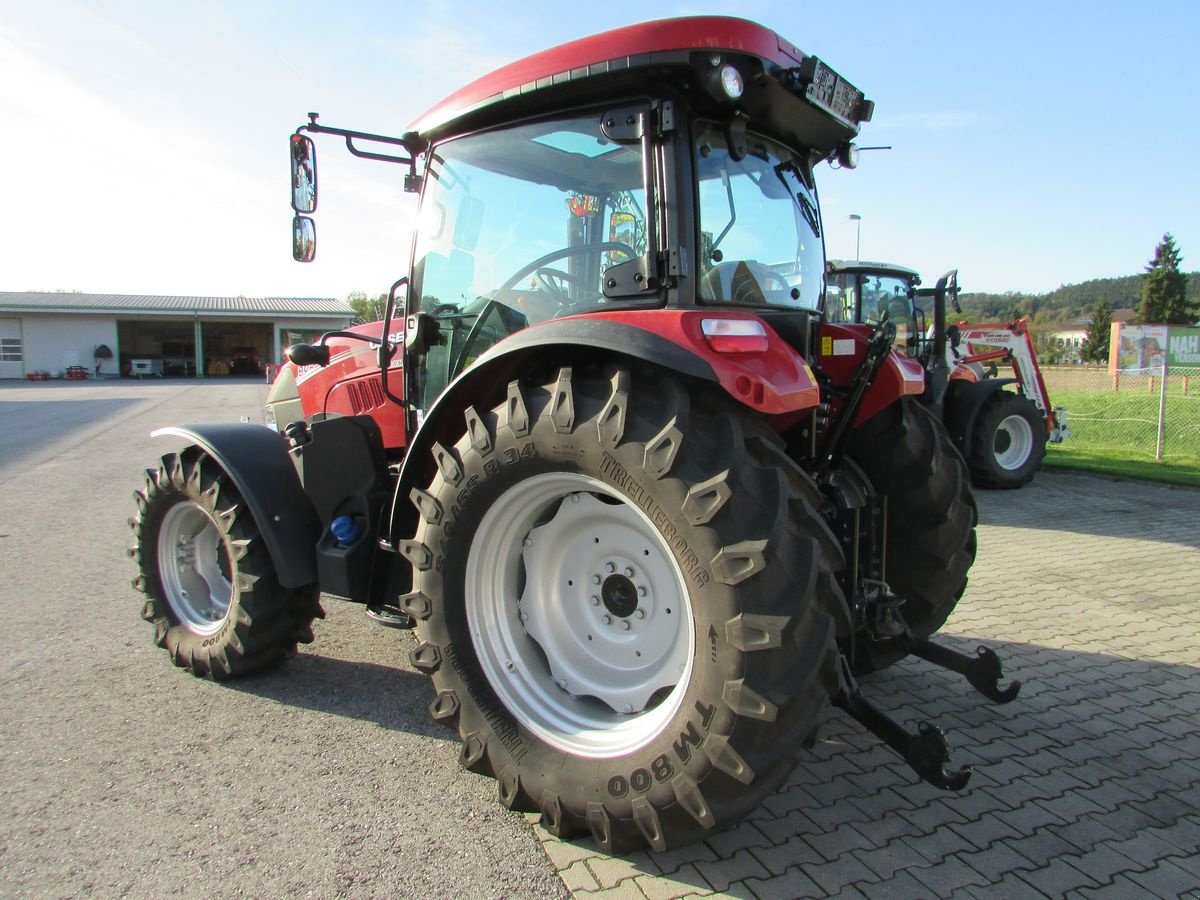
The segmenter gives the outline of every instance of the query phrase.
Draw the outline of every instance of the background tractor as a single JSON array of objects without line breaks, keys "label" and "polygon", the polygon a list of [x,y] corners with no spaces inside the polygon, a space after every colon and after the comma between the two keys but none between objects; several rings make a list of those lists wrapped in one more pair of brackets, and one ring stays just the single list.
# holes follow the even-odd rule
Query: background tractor
[{"label": "background tractor", "polygon": [[[1069,437],[1065,408],[1052,407],[1025,321],[1019,319],[1008,323],[972,324],[962,321],[947,325],[947,304],[959,313],[957,271],[946,272],[934,288],[921,288],[919,273],[900,265],[871,261],[829,260],[825,312],[830,321],[877,324],[887,318],[897,327],[897,342],[926,368],[927,382],[922,401],[943,420],[956,445],[965,458],[975,484],[995,488],[1017,488],[1029,482],[1040,467],[1047,442],[1058,443]],[[997,378],[997,362],[1012,366],[1014,378]],[[933,321],[926,322],[927,310]]]},{"label": "background tractor", "polygon": [[314,135],[337,135],[355,155],[401,166],[407,189],[421,196],[410,270],[393,285],[384,320],[293,347],[268,396],[268,427],[237,423],[163,429],[188,444],[150,471],[132,522],[145,617],[176,665],[218,681],[262,669],[311,640],[321,592],[361,604],[380,623],[416,629],[409,661],[432,679],[431,717],[458,734],[462,766],[496,779],[501,803],[540,813],[544,827],[565,838],[589,832],[609,852],[682,845],[746,814],[787,777],[835,705],[889,743],[923,779],[947,789],[964,786],[970,770],[952,768],[944,735],[927,722],[911,733],[863,697],[856,679],[912,653],[962,673],[993,701],[1013,698],[990,650],[966,656],[929,642],[961,597],[975,552],[976,511],[965,466],[940,421],[919,402],[926,378],[921,362],[892,350],[895,326],[832,322],[820,313],[826,266],[814,169],[825,160],[854,163],[853,139],[874,105],[839,74],[766,28],[738,19],[703,17],[650,22],[584,38],[515,62],[451,94],[398,138],[322,125],[315,114],[291,136],[294,257],[313,259],[318,180]]}]

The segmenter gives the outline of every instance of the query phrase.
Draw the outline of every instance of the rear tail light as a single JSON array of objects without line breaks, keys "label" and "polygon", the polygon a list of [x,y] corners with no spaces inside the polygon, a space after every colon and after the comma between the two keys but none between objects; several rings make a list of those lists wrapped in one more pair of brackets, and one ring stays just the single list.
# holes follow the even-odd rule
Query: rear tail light
[{"label": "rear tail light", "polygon": [[760,353],[768,350],[768,337],[764,325],[756,319],[746,319],[704,318],[701,323],[703,334],[707,343],[717,353]]}]

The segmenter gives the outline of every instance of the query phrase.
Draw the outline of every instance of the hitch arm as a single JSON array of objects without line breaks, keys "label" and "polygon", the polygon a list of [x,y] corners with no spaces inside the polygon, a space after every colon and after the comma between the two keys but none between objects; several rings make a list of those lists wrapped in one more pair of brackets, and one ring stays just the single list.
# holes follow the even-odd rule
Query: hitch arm
[{"label": "hitch arm", "polygon": [[864,698],[855,683],[843,658],[845,689],[832,701],[901,756],[915,773],[932,786],[947,790],[960,790],[966,786],[972,773],[971,765],[948,770],[950,751],[944,734],[940,728],[928,722],[919,722],[917,734],[912,734],[877,707]]},{"label": "hitch arm", "polygon": [[1007,703],[1016,698],[1020,689],[1020,681],[1013,681],[1005,688],[1000,688],[999,683],[1003,676],[1002,666],[999,658],[991,649],[981,646],[977,648],[975,657],[963,654],[925,639],[910,637],[908,641],[910,650],[915,655],[934,664],[965,676],[977,691],[996,703]]}]

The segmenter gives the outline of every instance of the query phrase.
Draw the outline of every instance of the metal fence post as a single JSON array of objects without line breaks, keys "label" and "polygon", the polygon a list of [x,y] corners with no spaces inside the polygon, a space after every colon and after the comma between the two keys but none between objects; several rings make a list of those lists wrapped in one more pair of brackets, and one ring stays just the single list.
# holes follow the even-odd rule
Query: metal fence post
[{"label": "metal fence post", "polygon": [[1165,359],[1161,369],[1161,378],[1158,423],[1156,453],[1156,461],[1162,461],[1163,457],[1165,426],[1165,419],[1168,367]]}]

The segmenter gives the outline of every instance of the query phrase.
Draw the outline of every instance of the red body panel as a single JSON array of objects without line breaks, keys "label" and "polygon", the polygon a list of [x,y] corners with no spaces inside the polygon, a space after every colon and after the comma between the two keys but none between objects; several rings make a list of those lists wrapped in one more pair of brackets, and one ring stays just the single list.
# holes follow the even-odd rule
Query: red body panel
[{"label": "red body panel", "polygon": [[[820,400],[819,386],[804,358],[767,325],[751,313],[723,309],[707,311],[668,309],[657,309],[629,313],[605,312],[588,314],[586,318],[614,321],[653,333],[687,349],[711,365],[721,385],[733,398],[766,415],[781,416],[804,412],[816,406]],[[710,346],[701,330],[703,319],[752,320],[762,323],[767,335],[767,348],[764,352],[746,353],[720,353]]]},{"label": "red body panel", "polygon": [[[920,395],[924,389],[924,370],[920,362],[893,350],[881,368],[862,403],[854,425],[860,425],[889,405],[902,397]],[[847,386],[864,359],[871,330],[869,326],[846,324],[824,324],[821,329],[818,345],[818,358],[820,367],[839,386]]]},{"label": "red body panel", "polygon": [[524,86],[581,68],[658,52],[704,49],[723,50],[752,54],[786,68],[799,66],[805,55],[771,30],[750,21],[728,17],[705,16],[658,20],[596,34],[545,50],[498,69],[460,89],[422,115],[412,127],[423,133],[500,95],[517,92]]},{"label": "red body panel", "polygon": [[[402,448],[408,444],[404,409],[386,398],[382,390],[376,345],[335,337],[329,340],[330,363],[327,367],[313,366],[297,367],[290,362],[285,365],[293,370],[305,416],[321,413],[343,415],[370,415],[381,428],[384,446],[390,448]],[[389,384],[394,394],[401,395],[403,382],[402,357],[397,353],[389,375]],[[376,335],[381,334],[381,322],[376,322],[347,329],[358,333]],[[393,322],[398,328],[402,322]]]}]

